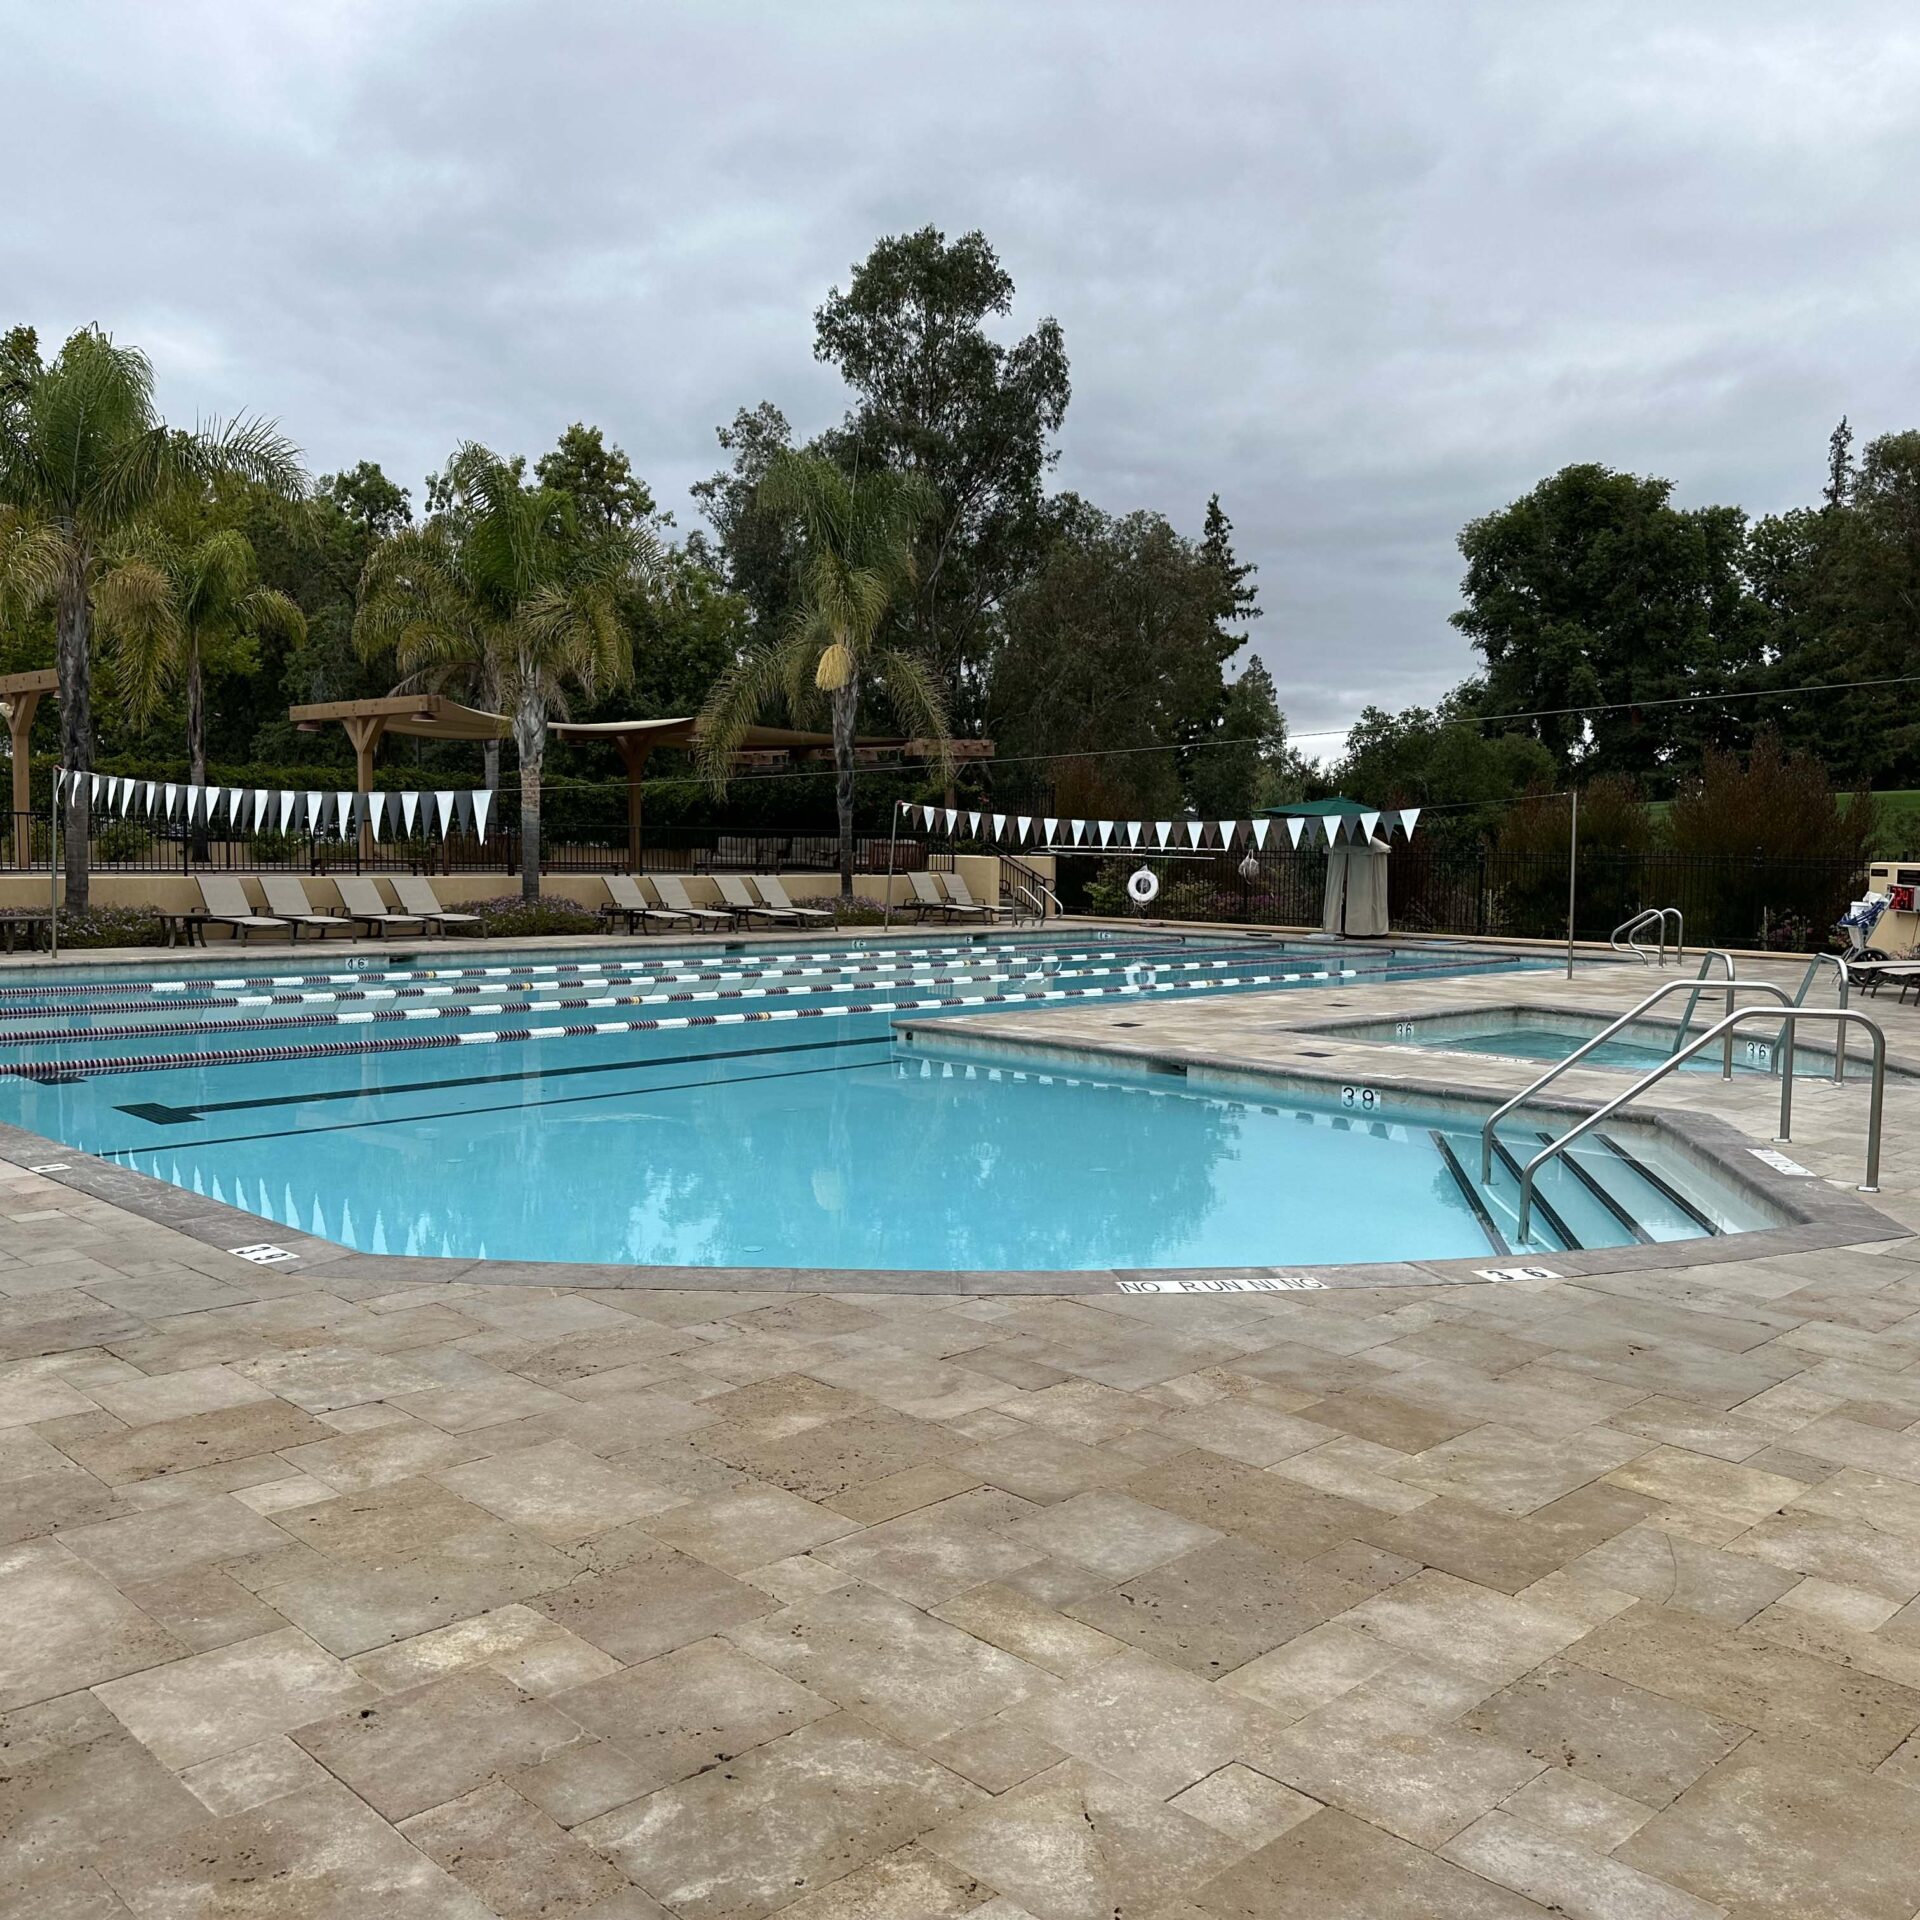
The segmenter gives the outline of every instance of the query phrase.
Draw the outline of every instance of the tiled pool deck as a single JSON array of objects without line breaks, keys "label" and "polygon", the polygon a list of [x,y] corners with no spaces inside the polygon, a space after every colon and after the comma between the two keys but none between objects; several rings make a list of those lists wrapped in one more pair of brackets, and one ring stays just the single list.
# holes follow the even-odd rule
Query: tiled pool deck
[{"label": "tiled pool deck", "polygon": [[[1791,1156],[1829,1179],[1822,1222],[1758,1241],[1554,1264],[1566,1279],[1486,1285],[1407,1267],[1313,1293],[1139,1296],[1117,1290],[926,1292],[923,1277],[757,1276],[729,1291],[607,1273],[373,1260],[261,1228],[301,1258],[262,1270],[209,1243],[238,1222],[105,1169],[33,1174],[52,1153],[15,1134],[0,1151],[0,1920],[630,1920],[667,1913],[693,1920],[1474,1920],[1554,1914],[1585,1920],[1912,1920],[1920,1906],[1920,1248],[1920,1083],[1890,1085],[1882,1194],[1855,1200],[1865,1091],[1801,1084]],[[1626,970],[1013,1015],[966,1024],[1056,1045],[1114,1044],[1340,1076],[1517,1089],[1533,1068],[1358,1047],[1302,1029],[1335,1018],[1495,1003],[1624,1007],[1649,978]],[[1694,1075],[1668,1081],[1660,1105],[1769,1143],[1776,1088]],[[1869,1002],[1900,1055],[1920,1060],[1920,1013]],[[1619,1075],[1573,1076],[1569,1098],[1615,1091]]]}]

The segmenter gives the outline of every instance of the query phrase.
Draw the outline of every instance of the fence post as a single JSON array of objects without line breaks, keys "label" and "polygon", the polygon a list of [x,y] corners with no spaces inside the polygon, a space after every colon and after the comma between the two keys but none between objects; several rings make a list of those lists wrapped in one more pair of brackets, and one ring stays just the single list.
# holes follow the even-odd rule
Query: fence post
[{"label": "fence post", "polygon": [[1570,982],[1574,976],[1574,961],[1579,792],[1577,787],[1571,791],[1569,846],[1567,948],[1567,977]]}]

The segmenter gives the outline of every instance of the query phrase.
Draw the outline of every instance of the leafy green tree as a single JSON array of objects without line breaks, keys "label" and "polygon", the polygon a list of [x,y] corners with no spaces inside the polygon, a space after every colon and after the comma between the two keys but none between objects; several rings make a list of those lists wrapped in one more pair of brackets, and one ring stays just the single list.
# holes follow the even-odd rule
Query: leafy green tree
[{"label": "leafy green tree", "polygon": [[116,681],[130,721],[137,727],[151,719],[174,686],[184,690],[189,780],[203,785],[207,778],[206,679],[209,671],[245,672],[258,667],[256,643],[266,633],[296,644],[305,634],[305,618],[288,595],[259,583],[256,557],[244,534],[232,527],[178,527],[161,520],[134,530],[127,545],[94,587],[94,607],[102,632],[112,647]]},{"label": "leafy green tree", "polygon": [[[1462,589],[1467,605],[1451,619],[1485,657],[1488,711],[1551,713],[1528,726],[1565,766],[1577,761],[1584,771],[1655,774],[1672,763],[1693,764],[1704,744],[1726,738],[1741,725],[1720,706],[1656,706],[1651,703],[1726,691],[1759,644],[1761,613],[1745,583],[1745,516],[1735,507],[1677,510],[1670,503],[1671,484],[1587,464],[1567,467],[1506,508],[1469,523],[1458,542],[1468,565]],[[1616,704],[1624,710],[1584,717],[1558,710]]]},{"label": "leafy green tree", "polygon": [[1490,736],[1477,716],[1485,707],[1485,690],[1472,681],[1448,694],[1435,709],[1415,707],[1393,714],[1373,705],[1364,709],[1328,775],[1334,790],[1369,804],[1386,807],[1415,805],[1443,810],[1421,826],[1425,837],[1471,842],[1496,825],[1509,801],[1531,790],[1548,790],[1559,785],[1559,768],[1551,752],[1531,736],[1511,730]]},{"label": "leafy green tree", "polygon": [[390,481],[378,464],[362,461],[349,471],[321,477],[315,488],[315,499],[325,502],[365,530],[372,539],[385,538],[411,522],[410,491]]},{"label": "leafy green tree", "polygon": [[1256,654],[1236,680],[1226,684],[1208,732],[1192,742],[1183,759],[1187,802],[1205,818],[1239,818],[1259,807],[1272,806],[1303,797],[1307,770],[1299,755],[1288,748],[1286,726],[1271,675]]},{"label": "leafy green tree", "polygon": [[658,520],[669,523],[659,512],[653,496],[643,480],[634,475],[628,455],[620,447],[606,445],[601,429],[576,422],[565,430],[554,450],[535,463],[534,473],[540,484],[566,492],[572,500],[580,526],[591,535],[647,526]]},{"label": "leafy green tree", "polygon": [[550,715],[566,712],[569,692],[625,683],[632,670],[631,642],[620,619],[622,590],[655,565],[655,542],[640,527],[582,529],[571,496],[557,488],[524,484],[524,466],[469,442],[459,448],[438,480],[446,510],[381,542],[369,560],[356,638],[369,657],[391,653],[403,675],[427,684],[448,673],[476,674],[494,687],[510,714],[520,773],[520,852],[523,896],[532,901],[539,895],[542,782]]},{"label": "leafy green tree", "polygon": [[1763,616],[1762,641],[1743,678],[1752,688],[1832,688],[1766,700],[1756,711],[1791,750],[1811,754],[1842,780],[1900,786],[1920,781],[1920,726],[1904,689],[1851,684],[1912,673],[1920,656],[1920,432],[1876,437],[1855,464],[1842,430],[1836,430],[1822,505],[1765,518],[1754,526],[1747,566]]},{"label": "leafy green tree", "polygon": [[[796,521],[766,504],[761,489],[772,463],[794,447],[787,417],[771,401],[740,409],[730,424],[715,430],[722,449],[731,456],[731,465],[690,488],[712,526],[717,549],[716,563],[731,590],[745,602],[756,630],[764,637],[783,631],[791,611],[802,540]],[[705,536],[695,533],[695,553],[705,556]]]},{"label": "leafy green tree", "polygon": [[782,636],[755,644],[716,685],[702,712],[698,759],[713,787],[723,790],[735,756],[751,727],[777,706],[799,722],[826,696],[835,758],[841,895],[852,898],[856,724],[863,692],[882,698],[903,732],[936,743],[940,773],[947,772],[947,717],[938,682],[921,656],[893,642],[887,630],[888,613],[914,586],[914,538],[936,506],[931,489],[919,476],[866,466],[845,470],[823,456],[786,451],[771,459],[761,485],[764,504],[798,523],[801,543],[795,604]]},{"label": "leafy green tree", "polygon": [[[1234,642],[1221,628],[1222,576],[1200,545],[1181,536],[1163,517],[1145,512],[1112,517],[1069,494],[1057,504],[1057,534],[1045,558],[1008,605],[1008,639],[995,669],[990,717],[1000,759],[998,786],[1005,796],[1074,816],[1167,815],[1183,802],[1183,768],[1209,758],[1195,743],[1215,736],[1226,712],[1222,665]],[[1261,688],[1256,679],[1241,696],[1248,714]],[[1263,713],[1253,718],[1255,737],[1273,732]]]},{"label": "leafy green tree", "polygon": [[1041,482],[1056,457],[1049,443],[1063,421],[1071,391],[1061,327],[1049,317],[1010,346],[993,339],[987,324],[1012,312],[1015,285],[985,237],[975,230],[951,242],[930,226],[878,241],[842,291],[834,287],[816,315],[815,358],[836,365],[858,400],[829,449],[850,465],[853,450],[928,481],[937,500],[915,540],[915,586],[901,609],[906,640],[935,665],[957,724],[971,731],[983,712],[1004,604],[1038,562],[1047,534]]},{"label": "leafy green tree", "polygon": [[[0,549],[8,572],[0,590],[14,600],[50,600],[54,604],[63,762],[76,775],[92,767],[92,597],[113,552],[129,530],[185,490],[236,477],[292,494],[304,483],[295,451],[270,422],[246,418],[189,433],[169,429],[154,412],[152,368],[144,355],[91,328],[73,334],[53,363],[38,368],[14,346],[7,403],[0,407]],[[69,789],[65,854],[68,903],[83,908],[89,896],[88,783],[75,779]]]}]

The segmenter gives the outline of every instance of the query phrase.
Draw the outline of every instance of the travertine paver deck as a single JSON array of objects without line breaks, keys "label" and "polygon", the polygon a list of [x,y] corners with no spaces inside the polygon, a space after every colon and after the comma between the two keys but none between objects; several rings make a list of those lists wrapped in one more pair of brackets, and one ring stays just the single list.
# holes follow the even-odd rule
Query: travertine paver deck
[{"label": "travertine paver deck", "polygon": [[[1920,1908],[1920,1239],[1499,1286],[1411,1284],[1234,1297],[523,1287],[412,1278],[404,1261],[264,1270],[56,1180],[4,1167],[0,1203],[0,1920],[643,1920],[939,1920],[1446,1920],[1554,1914],[1589,1920],[1910,1920]],[[1317,1019],[1499,1000],[1621,1005],[1643,976],[1457,983],[1004,1018],[1003,1030],[1168,1045],[1258,1063],[1517,1086],[1524,1069],[1365,1051],[1296,1029]],[[1840,1184],[1856,1180],[1862,1094],[1805,1086],[1792,1154]],[[1892,1091],[1882,1209],[1920,1227],[1920,1089]],[[1768,1088],[1705,1078],[1663,1094],[1769,1137]],[[1920,1050],[1920,1015],[1886,1005],[1896,1050]]]}]

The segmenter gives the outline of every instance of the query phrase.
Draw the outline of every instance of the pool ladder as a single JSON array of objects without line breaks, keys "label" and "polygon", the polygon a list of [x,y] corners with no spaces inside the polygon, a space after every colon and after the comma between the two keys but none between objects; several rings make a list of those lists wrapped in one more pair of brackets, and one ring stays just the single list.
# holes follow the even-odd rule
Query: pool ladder
[{"label": "pool ladder", "polygon": [[[1836,1052],[1842,1051],[1839,1036],[1854,1024],[1867,1030],[1872,1048],[1870,1094],[1864,1177],[1859,1192],[1877,1192],[1883,1116],[1885,1072],[1885,1037],[1879,1024],[1862,1013],[1846,1008],[1810,1008],[1788,1004],[1782,1016],[1782,1086],[1778,1141],[1790,1141],[1794,1077],[1793,1056],[1799,1023],[1804,1020],[1832,1020],[1836,1025]],[[1728,1014],[1629,1087],[1575,1123],[1532,1157],[1522,1169],[1517,1232],[1523,1245],[1528,1234],[1537,1174],[1546,1163],[1565,1153],[1576,1140],[1632,1102],[1696,1054],[1754,1018],[1774,1019],[1770,1007],[1745,1007]]]},{"label": "pool ladder", "polygon": [[1674,923],[1676,962],[1685,960],[1684,914],[1676,907],[1645,908],[1616,927],[1610,937],[1610,945],[1614,951],[1633,954],[1644,965],[1655,964],[1634,935],[1657,924],[1658,932],[1658,966],[1664,969],[1667,952],[1667,930],[1669,919]]},{"label": "pool ladder", "polygon": [[[1702,995],[1707,989],[1707,972],[1716,956],[1725,964],[1726,1015],[1719,1024],[1723,1028],[1736,1009],[1735,994],[1750,990],[1770,995],[1790,1012],[1792,1004],[1785,990],[1772,982],[1735,979],[1733,959],[1719,950],[1708,951],[1697,979],[1668,981],[1556,1063],[1493,1112],[1481,1126],[1481,1181],[1491,1178],[1496,1126],[1499,1121],[1534,1097],[1540,1091],[1669,996],[1681,992],[1690,992],[1682,1027],[1662,1072],[1699,1049],[1687,1046],[1687,1026]],[[1729,1032],[1722,1076],[1731,1074],[1732,1048]]]}]

